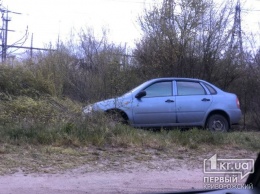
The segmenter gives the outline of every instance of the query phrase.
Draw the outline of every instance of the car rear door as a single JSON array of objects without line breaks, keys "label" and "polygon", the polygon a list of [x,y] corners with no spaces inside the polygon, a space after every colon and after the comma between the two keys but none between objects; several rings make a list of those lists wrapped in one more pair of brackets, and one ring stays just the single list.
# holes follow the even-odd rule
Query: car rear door
[{"label": "car rear door", "polygon": [[211,104],[213,99],[211,94],[207,94],[207,92],[203,86],[201,85],[199,81],[187,81],[177,80],[176,83],[176,101],[177,121],[178,123],[187,124],[198,123],[202,123]]},{"label": "car rear door", "polygon": [[173,80],[167,81],[159,81],[154,83],[143,89],[147,95],[139,99],[135,98],[133,100],[133,105],[132,103],[133,110],[134,124],[141,126],[166,126],[172,123],[176,123],[176,115],[175,100],[175,96],[173,96]]}]

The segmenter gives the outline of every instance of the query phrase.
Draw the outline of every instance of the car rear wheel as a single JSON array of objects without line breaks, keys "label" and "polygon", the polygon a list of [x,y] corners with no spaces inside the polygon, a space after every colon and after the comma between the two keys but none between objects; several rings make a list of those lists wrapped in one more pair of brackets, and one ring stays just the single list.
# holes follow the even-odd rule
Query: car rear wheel
[{"label": "car rear wheel", "polygon": [[228,122],[226,118],[224,116],[217,114],[213,114],[215,115],[211,115],[208,120],[207,124],[207,128],[211,131],[216,132],[226,132],[229,128]]}]

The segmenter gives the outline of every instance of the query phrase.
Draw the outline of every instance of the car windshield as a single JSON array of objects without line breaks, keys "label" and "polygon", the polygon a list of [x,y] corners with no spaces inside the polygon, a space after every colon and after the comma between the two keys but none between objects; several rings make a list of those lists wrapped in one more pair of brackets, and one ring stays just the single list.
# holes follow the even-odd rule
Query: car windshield
[{"label": "car windshield", "polygon": [[151,81],[147,81],[138,86],[125,93],[125,94],[122,96],[127,95],[130,93],[132,93],[141,89],[142,88],[144,88],[147,84],[147,83]]}]

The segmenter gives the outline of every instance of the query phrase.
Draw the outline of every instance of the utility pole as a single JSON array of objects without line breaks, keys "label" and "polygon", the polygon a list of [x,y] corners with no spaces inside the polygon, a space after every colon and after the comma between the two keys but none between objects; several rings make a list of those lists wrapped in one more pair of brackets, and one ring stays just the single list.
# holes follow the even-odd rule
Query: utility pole
[{"label": "utility pole", "polygon": [[[234,22],[232,30],[230,45],[230,57],[229,55],[230,64],[231,64],[239,65],[239,69],[240,67],[242,71],[244,67],[244,59],[243,44],[242,37],[241,18],[241,13],[240,0],[237,0],[237,3],[235,9]],[[243,127],[245,130],[246,126],[246,117],[248,103],[247,100],[247,83],[248,75],[244,75],[245,77],[242,82],[242,86],[243,104],[243,111],[244,115],[243,122]]]},{"label": "utility pole", "polygon": [[2,62],[5,62],[7,57],[8,41],[8,32],[10,31],[14,32],[13,30],[9,30],[8,28],[8,24],[11,20],[8,15],[8,13],[19,14],[20,14],[20,13],[9,11],[7,8],[7,10],[0,8],[0,11],[2,15],[2,28],[0,30],[1,30],[1,34],[2,46],[1,44],[2,50]]},{"label": "utility pole", "polygon": [[11,21],[8,17],[8,10],[6,16],[7,17],[3,17],[3,24],[4,28],[3,30],[2,45],[2,62],[5,62],[6,61],[7,51],[7,42],[8,38],[7,40],[8,34],[8,22]]},{"label": "utility pole", "polygon": [[[26,49],[29,50],[31,59],[33,56],[33,50],[46,51],[56,51],[56,49],[51,49],[39,48],[33,47],[33,35],[32,33],[31,39],[31,43],[30,47],[24,46],[23,45],[23,44],[25,41],[22,43],[17,42],[12,44],[8,44],[8,32],[14,32],[14,30],[9,30],[8,27],[8,22],[12,21],[11,20],[8,15],[9,13],[16,14],[21,14],[21,13],[10,11],[7,9],[5,9],[1,8],[1,3],[0,5],[0,11],[2,19],[2,26],[0,29],[0,43],[1,41],[0,47],[2,48],[1,55],[2,62],[5,62],[8,56],[7,50],[10,48],[22,49]],[[27,29],[25,35],[20,41],[23,39],[26,40],[27,38]]]},{"label": "utility pole", "polygon": [[173,25],[174,19],[173,21],[174,16],[174,12],[175,2],[172,0],[164,0],[163,2],[166,19],[168,19],[169,24]]},{"label": "utility pole", "polygon": [[241,13],[240,0],[237,0],[237,3],[235,9],[234,23],[233,25],[230,44],[230,49],[233,55],[239,55],[235,58],[239,60],[238,62],[241,66],[243,54],[242,36],[241,21]]},{"label": "utility pole", "polygon": [[31,42],[30,55],[31,60],[33,56],[33,32],[31,38]]}]

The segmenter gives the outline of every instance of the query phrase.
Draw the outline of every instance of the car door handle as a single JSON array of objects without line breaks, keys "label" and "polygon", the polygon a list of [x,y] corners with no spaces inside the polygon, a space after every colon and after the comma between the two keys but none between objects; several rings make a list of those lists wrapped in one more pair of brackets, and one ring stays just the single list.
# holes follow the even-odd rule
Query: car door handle
[{"label": "car door handle", "polygon": [[200,101],[210,101],[210,99],[206,98],[204,98]]},{"label": "car door handle", "polygon": [[169,99],[164,102],[170,103],[175,101],[173,100]]}]

